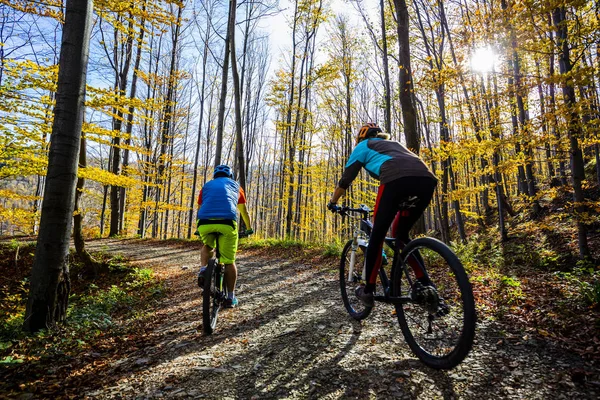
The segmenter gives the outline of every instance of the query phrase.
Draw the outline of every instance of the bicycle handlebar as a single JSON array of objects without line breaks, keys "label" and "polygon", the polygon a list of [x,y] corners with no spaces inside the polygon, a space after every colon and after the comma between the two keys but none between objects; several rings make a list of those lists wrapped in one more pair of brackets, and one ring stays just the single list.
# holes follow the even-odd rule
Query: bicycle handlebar
[{"label": "bicycle handlebar", "polygon": [[357,213],[367,216],[373,211],[364,205],[362,205],[358,208],[353,208],[346,206],[336,206],[332,211],[341,215],[346,215],[350,212]]},{"label": "bicycle handlebar", "polygon": [[238,231],[238,237],[241,238],[247,237],[255,233],[253,229],[246,229],[242,231]]}]

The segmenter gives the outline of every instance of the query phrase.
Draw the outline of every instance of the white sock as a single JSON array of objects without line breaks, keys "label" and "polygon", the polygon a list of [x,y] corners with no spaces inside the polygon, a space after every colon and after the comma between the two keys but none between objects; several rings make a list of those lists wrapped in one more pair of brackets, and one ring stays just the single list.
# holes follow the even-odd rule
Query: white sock
[{"label": "white sock", "polygon": [[235,296],[234,292],[229,292],[228,294],[228,298],[231,299],[233,299]]}]

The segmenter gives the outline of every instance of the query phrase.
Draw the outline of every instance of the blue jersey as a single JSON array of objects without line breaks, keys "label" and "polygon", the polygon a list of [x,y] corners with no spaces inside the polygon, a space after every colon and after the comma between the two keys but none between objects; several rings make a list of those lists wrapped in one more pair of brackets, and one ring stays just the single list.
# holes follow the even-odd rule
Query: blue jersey
[{"label": "blue jersey", "polygon": [[200,205],[197,215],[197,219],[216,219],[237,221],[237,205],[245,203],[245,195],[238,182],[226,177],[220,177],[207,182],[203,187],[200,193],[198,201]]},{"label": "blue jersey", "polygon": [[340,188],[347,189],[363,167],[364,167],[371,176],[384,184],[403,177],[422,176],[430,177],[436,179],[425,163],[419,157],[397,142],[378,138],[371,138],[360,142],[354,149],[350,156],[339,184]]}]

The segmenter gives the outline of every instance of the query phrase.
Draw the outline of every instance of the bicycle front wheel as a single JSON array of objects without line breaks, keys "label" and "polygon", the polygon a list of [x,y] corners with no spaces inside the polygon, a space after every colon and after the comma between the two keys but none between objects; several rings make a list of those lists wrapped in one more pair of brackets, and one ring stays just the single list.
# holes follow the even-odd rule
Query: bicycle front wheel
[{"label": "bicycle front wheel", "polygon": [[211,335],[216,326],[218,315],[222,302],[222,289],[220,288],[222,271],[218,266],[215,259],[211,259],[209,262],[204,274],[203,307],[203,330],[206,335]]},{"label": "bicycle front wheel", "polygon": [[340,273],[340,286],[342,298],[345,307],[351,317],[357,320],[365,319],[372,312],[372,307],[367,307],[355,296],[355,288],[366,283],[362,276],[365,263],[366,248],[359,246],[353,252],[352,245],[352,239],[345,246],[342,253],[339,271]]},{"label": "bicycle front wheel", "polygon": [[395,296],[406,296],[412,298],[411,302],[396,305],[397,317],[404,336],[409,346],[421,361],[430,367],[438,369],[450,369],[462,362],[471,349],[474,338],[476,317],[472,288],[461,262],[452,250],[441,241],[431,238],[420,238],[409,242],[400,255],[397,267],[394,272],[393,289]]}]

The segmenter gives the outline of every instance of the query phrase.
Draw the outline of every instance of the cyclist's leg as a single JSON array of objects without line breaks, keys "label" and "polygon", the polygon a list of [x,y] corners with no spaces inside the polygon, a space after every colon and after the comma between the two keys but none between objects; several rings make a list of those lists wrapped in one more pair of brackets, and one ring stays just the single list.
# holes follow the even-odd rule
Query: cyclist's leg
[{"label": "cyclist's leg", "polygon": [[[411,240],[409,234],[410,230],[421,216],[431,201],[437,182],[431,178],[423,177],[409,177],[403,179],[403,186],[408,189],[403,192],[398,200],[401,208],[396,217],[393,227],[393,233],[398,241],[398,246],[401,250]],[[424,263],[419,252],[414,252],[408,260],[408,264],[412,267],[416,277],[420,280],[425,280],[422,267]],[[401,207],[404,202],[411,204],[409,206]],[[411,201],[405,200],[410,197],[417,197]]]},{"label": "cyclist's leg", "polygon": [[205,243],[200,252],[201,264],[201,266],[205,266],[209,263],[208,262],[212,257],[214,253],[214,248],[213,248],[209,246]]},{"label": "cyclist's leg", "polygon": [[365,288],[365,293],[370,293],[374,292],[377,278],[382,259],[382,249],[384,240],[397,210],[397,205],[394,201],[394,187],[384,184],[379,187],[378,194],[374,210],[374,223],[366,253],[366,268],[367,284]]},{"label": "cyclist's leg", "polygon": [[201,262],[201,266],[206,266],[209,260],[214,254],[214,249],[216,246],[216,238],[214,234],[213,224],[206,224],[198,226],[198,231],[200,238],[204,245],[200,252]]}]

